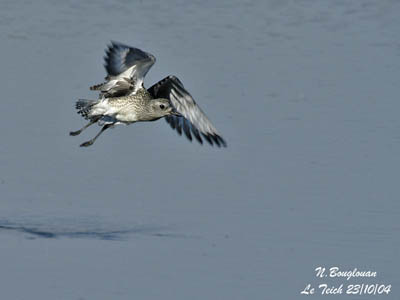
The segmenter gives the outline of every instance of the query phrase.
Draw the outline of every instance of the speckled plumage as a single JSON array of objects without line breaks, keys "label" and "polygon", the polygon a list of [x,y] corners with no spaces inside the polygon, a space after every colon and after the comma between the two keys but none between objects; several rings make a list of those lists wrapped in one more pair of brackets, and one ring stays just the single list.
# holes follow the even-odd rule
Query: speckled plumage
[{"label": "speckled plumage", "polygon": [[[116,124],[123,123],[128,124],[140,121],[153,121],[175,112],[167,99],[159,98],[154,99],[147,90],[143,88],[139,88],[136,93],[131,95],[118,97],[107,98],[99,101],[99,103],[93,106],[91,113],[89,114],[94,116],[101,114],[104,116],[108,116]],[[164,105],[165,109],[157,109],[157,105]]]},{"label": "speckled plumage", "polygon": [[91,125],[97,123],[104,126],[99,133],[92,139],[80,145],[83,146],[90,146],[104,130],[118,124],[129,124],[141,121],[153,121],[165,117],[167,121],[180,135],[183,131],[188,139],[192,141],[192,133],[198,142],[203,143],[202,136],[212,145],[222,146],[226,147],[226,143],[191,96],[186,90],[180,80],[174,76],[168,76],[155,84],[147,90],[143,86],[144,77],[155,62],[155,56],[138,49],[115,42],[106,50],[105,67],[107,71],[106,82],[91,87],[90,89],[99,92],[99,100],[89,100],[81,99],[76,102],[77,112],[90,122],[78,131],[70,132],[70,135],[77,135]]},{"label": "speckled plumage", "polygon": [[128,107],[138,111],[143,111],[153,98],[147,90],[143,88],[140,88],[135,94],[126,96],[110,98],[108,100],[109,105],[120,108],[128,108]]}]

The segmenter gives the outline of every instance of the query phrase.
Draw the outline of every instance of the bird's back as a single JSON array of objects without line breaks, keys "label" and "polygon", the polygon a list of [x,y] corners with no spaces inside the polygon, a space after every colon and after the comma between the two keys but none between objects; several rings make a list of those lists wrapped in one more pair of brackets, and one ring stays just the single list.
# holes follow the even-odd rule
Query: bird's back
[{"label": "bird's back", "polygon": [[144,107],[148,105],[149,101],[153,99],[149,92],[145,89],[141,87],[135,94],[119,97],[107,98],[107,101],[110,106],[121,108],[127,106],[135,106],[139,109],[140,107]]}]

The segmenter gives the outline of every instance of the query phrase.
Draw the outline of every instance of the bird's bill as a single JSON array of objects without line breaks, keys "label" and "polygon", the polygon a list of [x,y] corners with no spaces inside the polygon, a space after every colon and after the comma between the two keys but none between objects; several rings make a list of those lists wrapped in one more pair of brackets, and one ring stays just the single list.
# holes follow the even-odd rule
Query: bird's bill
[{"label": "bird's bill", "polygon": [[174,115],[178,116],[182,116],[177,110],[173,108],[171,111],[171,114]]}]

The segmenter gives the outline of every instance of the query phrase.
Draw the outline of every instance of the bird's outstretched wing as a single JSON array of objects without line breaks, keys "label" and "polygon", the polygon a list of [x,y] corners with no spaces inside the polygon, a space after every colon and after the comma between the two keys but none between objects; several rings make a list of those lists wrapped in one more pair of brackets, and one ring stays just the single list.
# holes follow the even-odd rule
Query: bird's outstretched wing
[{"label": "bird's outstretched wing", "polygon": [[174,129],[181,135],[183,130],[186,136],[190,140],[192,140],[192,133],[200,144],[203,144],[202,137],[206,139],[211,145],[215,144],[219,147],[226,147],[226,143],[209,120],[205,114],[197,104],[178,78],[174,76],[168,76],[152,86],[148,90],[154,98],[165,98],[169,99],[176,110],[181,116],[170,115],[166,117],[166,120],[170,125]]},{"label": "bird's outstretched wing", "polygon": [[139,49],[122,44],[118,42],[112,41],[110,46],[107,47],[105,58],[104,56],[105,63],[104,65],[107,72],[106,82],[91,87],[91,90],[95,90],[100,91],[100,98],[105,97],[115,97],[128,95],[136,93],[137,90],[142,87],[144,78],[145,76],[156,60],[154,56]]}]

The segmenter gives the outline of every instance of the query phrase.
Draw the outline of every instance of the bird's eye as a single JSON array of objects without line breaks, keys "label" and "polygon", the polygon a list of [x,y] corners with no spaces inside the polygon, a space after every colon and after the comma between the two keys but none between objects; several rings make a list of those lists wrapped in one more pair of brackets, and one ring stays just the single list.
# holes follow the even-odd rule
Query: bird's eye
[{"label": "bird's eye", "polygon": [[164,104],[160,104],[160,106],[158,106],[162,109],[165,109],[165,105]]}]

